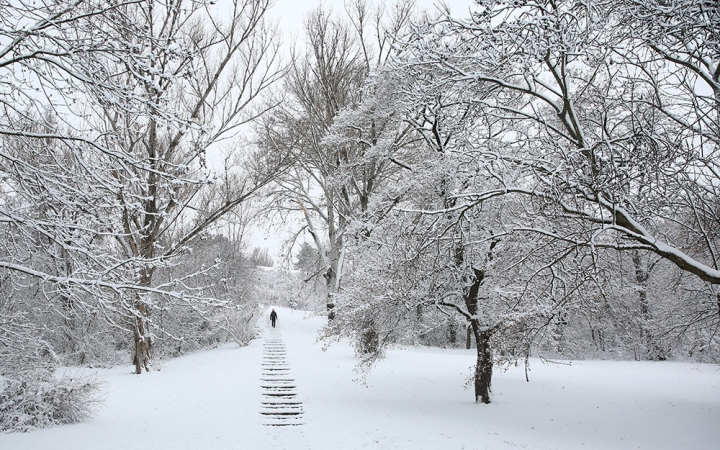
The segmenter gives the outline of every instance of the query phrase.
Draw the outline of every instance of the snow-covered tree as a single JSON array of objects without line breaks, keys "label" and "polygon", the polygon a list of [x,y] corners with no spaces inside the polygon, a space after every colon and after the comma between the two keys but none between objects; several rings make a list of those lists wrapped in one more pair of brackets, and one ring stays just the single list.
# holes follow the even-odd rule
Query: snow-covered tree
[{"label": "snow-covered tree", "polygon": [[[416,24],[413,35],[396,44],[399,54],[379,76],[404,79],[396,95],[383,97],[386,107],[400,117],[396,130],[408,123],[427,145],[412,156],[387,153],[383,157],[404,166],[400,183],[390,192],[376,196],[375,211],[393,211],[377,215],[390,222],[363,225],[373,233],[355,254],[352,264],[358,288],[345,285],[346,306],[337,310],[348,317],[328,326],[328,336],[351,334],[361,343],[363,321],[377,327],[379,339],[391,340],[393,327],[415,314],[415,305],[425,296],[438,308],[453,309],[483,334],[478,342],[476,399],[488,402],[490,363],[483,363],[481,346],[490,345],[485,361],[527,355],[533,344],[561,342],[570,317],[578,318],[608,296],[611,277],[625,269],[611,264],[623,260],[634,272],[627,311],[616,323],[638,316],[648,357],[663,357],[652,311],[686,303],[682,294],[650,306],[647,293],[650,266],[672,264],[679,270],[695,277],[696,314],[684,322],[694,330],[714,328],[720,318],[720,306],[717,302],[718,270],[717,200],[718,170],[717,26],[717,6],[706,2],[504,1],[477,1],[470,19],[447,17]],[[383,253],[384,259],[374,260],[373,239],[403,256]],[[433,198],[418,197],[415,193],[422,187],[435,193]],[[422,269],[407,267],[428,257]],[[425,281],[432,273],[446,284]],[[402,279],[402,289],[390,286]],[[363,292],[373,293],[363,301]]]},{"label": "snow-covered tree", "polygon": [[[205,154],[209,147],[238,135],[243,125],[265,111],[254,106],[256,97],[279,78],[276,47],[264,18],[270,2],[261,0],[232,1],[221,10],[211,2],[147,2],[2,3],[0,66],[2,73],[0,136],[3,198],[0,214],[9,234],[22,236],[22,248],[9,240],[0,266],[20,276],[31,276],[62,289],[67,302],[133,333],[136,372],[148,367],[154,329],[151,314],[160,298],[192,306],[193,299],[211,300],[202,289],[179,279],[153,284],[153,272],[187,249],[190,242],[268,183],[282,163],[282,155],[262,155],[234,141],[237,165],[216,178],[206,166]],[[210,189],[216,196],[203,194]]]},{"label": "snow-covered tree", "polygon": [[347,5],[345,19],[320,8],[311,13],[306,20],[307,48],[296,58],[285,85],[286,97],[281,108],[267,121],[261,132],[263,145],[292,153],[295,159],[293,167],[279,182],[272,196],[275,209],[300,213],[317,249],[322,262],[328,294],[327,306],[330,319],[334,316],[335,296],[340,289],[346,250],[346,230],[352,216],[367,208],[369,198],[381,183],[387,169],[385,162],[375,157],[368,150],[374,137],[365,135],[354,139],[338,139],[333,127],[340,111],[358,104],[362,97],[362,86],[370,71],[386,59],[390,51],[389,35],[398,32],[407,25],[412,9],[410,2],[402,2],[387,9],[381,6],[371,8],[365,1],[355,1]]},{"label": "snow-covered tree", "polygon": [[[554,202],[568,218],[582,221],[588,228],[585,238],[561,236],[583,245],[622,250],[650,250],[713,285],[719,282],[715,259],[717,243],[706,222],[713,199],[703,196],[714,193],[717,103],[713,79],[700,76],[717,68],[718,54],[714,46],[690,45],[678,50],[671,26],[678,26],[698,40],[713,32],[683,8],[700,8],[710,17],[718,11],[692,2],[679,2],[668,29],[658,25],[642,36],[645,22],[641,13],[613,2],[530,2],[481,1],[469,20],[449,19],[427,25],[408,46],[406,64],[417,68],[430,67],[438,73],[434,89],[440,92],[447,89],[467,92],[462,100],[478,108],[468,121],[486,117],[502,120],[501,151],[485,151],[481,139],[469,143],[487,176],[498,178],[498,186],[468,197],[475,201],[498,195],[535,196]],[[694,246],[686,245],[670,235],[671,224],[677,221],[697,238]],[[523,183],[506,184],[502,173],[490,172],[493,163],[502,165],[507,172],[524,171]],[[650,5],[646,12],[663,9],[658,5]],[[670,40],[661,53],[656,45]],[[676,103],[678,94],[691,100]]]},{"label": "snow-covered tree", "polygon": [[[141,171],[131,167],[116,170],[113,175],[121,186],[116,191],[122,229],[121,245],[126,258],[138,261],[136,284],[151,287],[154,268],[176,254],[194,238],[220,217],[240,204],[273,178],[281,160],[279,155],[264,156],[250,151],[234,150],[244,164],[256,164],[257,172],[236,167],[242,178],[224,180],[226,185],[218,202],[204,205],[204,210],[196,212],[195,198],[213,175],[205,168],[205,154],[209,147],[236,134],[239,127],[263,112],[254,107],[253,100],[266,88],[278,79],[279,72],[273,62],[276,52],[271,31],[263,24],[269,1],[245,0],[230,3],[230,11],[210,10],[207,5],[189,4],[190,10],[174,4],[166,8],[150,4],[142,17],[158,39],[174,42],[188,52],[186,57],[174,58],[161,54],[147,62],[147,67],[129,67],[130,72],[143,74],[133,89],[152,99],[152,105],[166,105],[190,125],[178,128],[147,113],[148,120],[141,122],[136,118],[103,111],[105,130],[119,137],[116,146],[125,154],[131,154],[146,165]],[[149,321],[153,300],[138,295],[133,302],[136,370],[147,368],[152,336]],[[132,45],[152,49],[152,42],[139,40]],[[172,224],[188,222],[193,225],[178,231]]]},{"label": "snow-covered tree", "polygon": [[256,266],[273,267],[274,262],[272,258],[269,254],[268,248],[254,247],[250,259],[252,263]]},{"label": "snow-covered tree", "polygon": [[321,259],[315,247],[307,242],[303,242],[300,246],[300,248],[297,253],[294,265],[295,270],[301,271],[304,279],[309,280],[316,276],[323,268],[320,267]]}]

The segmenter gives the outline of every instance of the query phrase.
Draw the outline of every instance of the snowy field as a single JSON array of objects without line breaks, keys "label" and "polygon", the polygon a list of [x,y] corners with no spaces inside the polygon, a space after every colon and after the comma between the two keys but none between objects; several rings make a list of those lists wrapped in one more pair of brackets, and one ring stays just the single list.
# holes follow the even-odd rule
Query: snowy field
[{"label": "snowy field", "polygon": [[207,449],[310,449],[315,450],[334,449],[650,449],[717,450],[720,440],[720,369],[716,366],[669,362],[578,361],[568,365],[548,365],[532,360],[530,383],[525,382],[522,366],[494,376],[492,405],[474,404],[471,391],[463,388],[473,362],[473,350],[408,349],[396,350],[369,375],[366,386],[355,382],[353,351],[345,345],[334,345],[325,353],[314,339],[323,319],[279,308],[278,333],[284,342],[299,401],[303,401],[303,425],[294,427],[263,427],[261,381],[262,337],[243,349],[230,345],[165,362],[159,370],[140,376],[132,375],[130,366],[98,371],[106,381],[105,402],[94,418],[86,422],[26,433],[0,434],[0,450]]}]

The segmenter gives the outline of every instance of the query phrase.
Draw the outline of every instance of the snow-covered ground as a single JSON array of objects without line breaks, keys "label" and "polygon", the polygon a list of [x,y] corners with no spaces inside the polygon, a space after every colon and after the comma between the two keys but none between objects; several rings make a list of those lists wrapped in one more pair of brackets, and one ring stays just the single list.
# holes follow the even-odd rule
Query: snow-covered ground
[{"label": "snow-covered ground", "polygon": [[474,404],[472,392],[463,388],[473,362],[473,351],[419,348],[395,350],[367,377],[367,385],[355,382],[353,351],[340,343],[323,352],[315,336],[324,319],[280,308],[278,329],[287,350],[287,359],[304,412],[304,425],[293,427],[263,427],[261,381],[263,338],[242,349],[231,345],[165,362],[160,370],[138,376],[131,374],[130,366],[98,371],[106,380],[105,405],[87,422],[24,433],[0,434],[0,450],[207,449],[286,449],[290,450],[401,449],[679,449],[688,450],[717,449],[720,442],[720,370],[717,366],[670,362],[575,361],[570,365],[548,365],[533,360],[528,384],[522,366],[494,376],[492,405]]}]

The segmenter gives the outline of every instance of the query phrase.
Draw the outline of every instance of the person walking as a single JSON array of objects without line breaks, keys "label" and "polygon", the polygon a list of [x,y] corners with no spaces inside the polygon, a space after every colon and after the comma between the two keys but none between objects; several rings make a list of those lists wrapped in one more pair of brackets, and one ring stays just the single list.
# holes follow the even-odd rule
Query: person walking
[{"label": "person walking", "polygon": [[271,322],[273,329],[276,326],[277,314],[274,309],[271,310],[270,317]]}]

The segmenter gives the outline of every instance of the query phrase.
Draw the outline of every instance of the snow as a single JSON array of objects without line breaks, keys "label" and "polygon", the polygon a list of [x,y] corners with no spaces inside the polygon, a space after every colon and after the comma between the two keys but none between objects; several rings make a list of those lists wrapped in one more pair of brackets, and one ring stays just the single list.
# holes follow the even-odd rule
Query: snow
[{"label": "snow", "polygon": [[[492,405],[474,404],[471,391],[463,388],[473,362],[473,351],[423,348],[396,349],[368,375],[366,385],[355,380],[353,351],[345,344],[335,344],[324,353],[315,336],[324,319],[278,307],[278,333],[285,344],[290,370],[296,381],[298,400],[303,402],[304,425],[293,427],[265,427],[259,410],[263,399],[260,385],[263,339],[257,339],[245,348],[229,345],[167,361],[157,370],[137,377],[129,366],[97,371],[106,381],[105,404],[90,421],[26,433],[0,434],[0,449],[5,450],[202,449],[514,449],[716,449],[720,436],[720,368],[711,365],[671,362],[576,361],[560,365],[531,360],[530,383],[526,382],[523,366],[494,374]],[[274,333],[263,324],[265,337]]]}]

